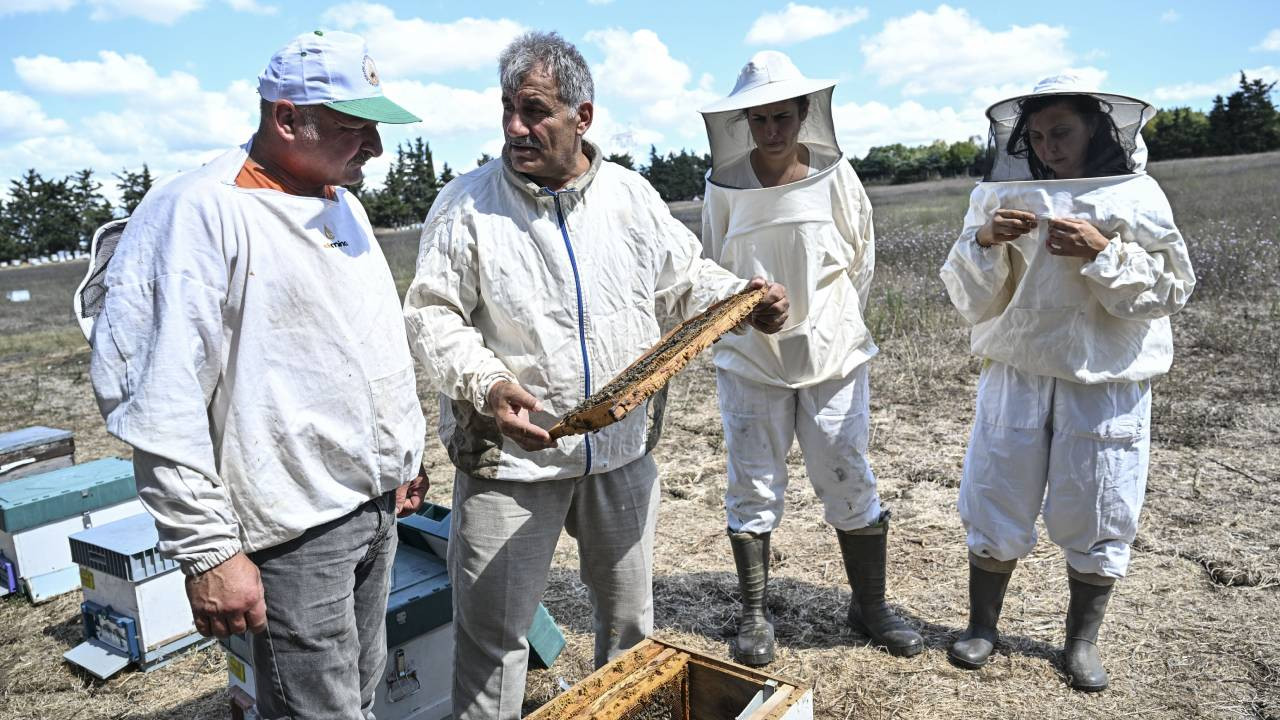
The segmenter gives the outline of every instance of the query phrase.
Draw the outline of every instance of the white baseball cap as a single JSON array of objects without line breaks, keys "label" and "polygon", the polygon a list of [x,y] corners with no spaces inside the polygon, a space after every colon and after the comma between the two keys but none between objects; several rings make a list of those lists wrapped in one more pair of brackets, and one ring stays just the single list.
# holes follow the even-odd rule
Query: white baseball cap
[{"label": "white baseball cap", "polygon": [[363,38],[352,33],[316,30],[296,37],[273,55],[259,79],[259,94],[266,101],[288,100],[297,105],[323,105],[344,114],[390,124],[420,122],[420,118],[385,97],[382,92],[381,81]]}]

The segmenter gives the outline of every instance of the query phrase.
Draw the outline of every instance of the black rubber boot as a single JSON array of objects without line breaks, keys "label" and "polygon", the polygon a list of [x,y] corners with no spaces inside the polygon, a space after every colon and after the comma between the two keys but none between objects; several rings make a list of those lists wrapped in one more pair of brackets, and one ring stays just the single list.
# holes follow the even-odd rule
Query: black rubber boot
[{"label": "black rubber boot", "polygon": [[884,646],[893,656],[912,656],[924,650],[923,638],[908,626],[885,602],[887,543],[889,514],[887,510],[875,524],[859,530],[836,531],[853,597],[848,614],[848,622],[853,629],[870,637],[876,645]]},{"label": "black rubber boot", "polygon": [[1009,581],[1012,573],[992,572],[982,569],[971,562],[969,566],[969,623],[967,629],[949,648],[948,657],[955,664],[966,669],[979,669],[987,663],[998,639],[997,625]]},{"label": "black rubber boot", "polygon": [[1074,689],[1085,692],[1096,692],[1106,689],[1109,684],[1109,677],[1104,667],[1096,644],[1099,631],[1114,584],[1093,584],[1069,575],[1070,601],[1066,621],[1066,637],[1064,651],[1064,667],[1070,686]]},{"label": "black rubber boot", "polygon": [[737,634],[732,651],[736,661],[749,666],[763,666],[774,660],[774,629],[767,612],[767,590],[770,546],[770,534],[736,533],[730,532],[729,536],[733,552],[740,588],[742,605]]}]

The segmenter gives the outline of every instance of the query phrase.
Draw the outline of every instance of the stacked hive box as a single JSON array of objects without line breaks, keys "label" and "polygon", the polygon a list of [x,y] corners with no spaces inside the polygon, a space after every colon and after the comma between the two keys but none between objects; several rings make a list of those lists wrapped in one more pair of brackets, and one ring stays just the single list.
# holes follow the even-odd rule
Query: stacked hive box
[{"label": "stacked hive box", "polygon": [[40,602],[80,587],[80,575],[69,550],[68,537],[79,531],[143,512],[136,495],[132,464],[123,460],[108,458],[0,483],[0,595],[16,592],[21,586],[33,602]]},{"label": "stacked hive box", "polygon": [[102,679],[109,677],[131,662],[146,671],[159,667],[187,648],[211,643],[196,632],[185,590],[184,580],[176,562],[162,558],[156,550],[158,536],[152,517],[144,512],[70,536],[70,552],[78,566],[84,601],[81,605],[86,641],[63,655],[66,659]]}]

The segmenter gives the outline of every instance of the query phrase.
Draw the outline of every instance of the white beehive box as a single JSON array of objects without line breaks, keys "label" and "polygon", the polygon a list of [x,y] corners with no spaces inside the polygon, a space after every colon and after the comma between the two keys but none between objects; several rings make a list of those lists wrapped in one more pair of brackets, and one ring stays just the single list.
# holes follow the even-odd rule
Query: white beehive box
[{"label": "white beehive box", "polygon": [[114,458],[107,458],[0,483],[0,596],[23,589],[34,603],[77,589],[81,583],[78,568],[71,558],[68,537],[79,531],[143,512],[136,495],[132,463]]},{"label": "white beehive box", "polygon": [[161,557],[156,549],[158,537],[152,516],[142,513],[72,535],[69,540],[72,555],[78,566],[84,601],[81,605],[86,641],[64,654],[64,658],[104,680],[131,662],[147,672],[166,663],[184,649],[213,642],[197,634],[185,590],[184,578],[176,563]]}]

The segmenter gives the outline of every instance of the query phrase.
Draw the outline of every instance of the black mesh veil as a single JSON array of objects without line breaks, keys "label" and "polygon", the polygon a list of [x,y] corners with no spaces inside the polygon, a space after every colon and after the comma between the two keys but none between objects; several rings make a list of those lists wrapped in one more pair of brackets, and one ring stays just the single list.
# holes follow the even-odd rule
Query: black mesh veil
[{"label": "black mesh veil", "polygon": [[109,263],[127,224],[128,218],[123,218],[106,223],[96,231],[91,244],[89,265],[84,278],[77,289],[73,299],[73,305],[76,317],[87,340],[91,341],[93,324],[103,307],[106,295],[105,279]]},{"label": "black mesh veil", "polygon": [[1145,173],[1147,151],[1141,136],[1141,128],[1155,113],[1154,107],[1140,100],[1122,95],[1071,89],[1050,91],[1042,91],[1002,101],[991,106],[986,113],[990,123],[987,153],[988,160],[984,181],[1014,181],[1048,179],[1041,173],[1039,178],[1032,166],[1032,154],[1025,140],[1018,131],[1022,129],[1020,121],[1025,107],[1034,107],[1054,98],[1068,100],[1081,99],[1084,106],[1097,107],[1107,118],[1100,132],[1109,135],[1106,151],[1115,157],[1104,174]]},{"label": "black mesh veil", "polygon": [[[722,186],[735,187],[734,183],[726,181],[726,170],[746,161],[746,157],[756,146],[746,118],[747,108],[702,113],[707,131],[712,162],[710,181]],[[810,147],[811,166],[817,161],[816,170],[822,170],[839,160],[841,155],[836,138],[832,114],[832,99],[834,85],[802,96],[808,98],[808,108],[799,135],[799,142]]]}]

